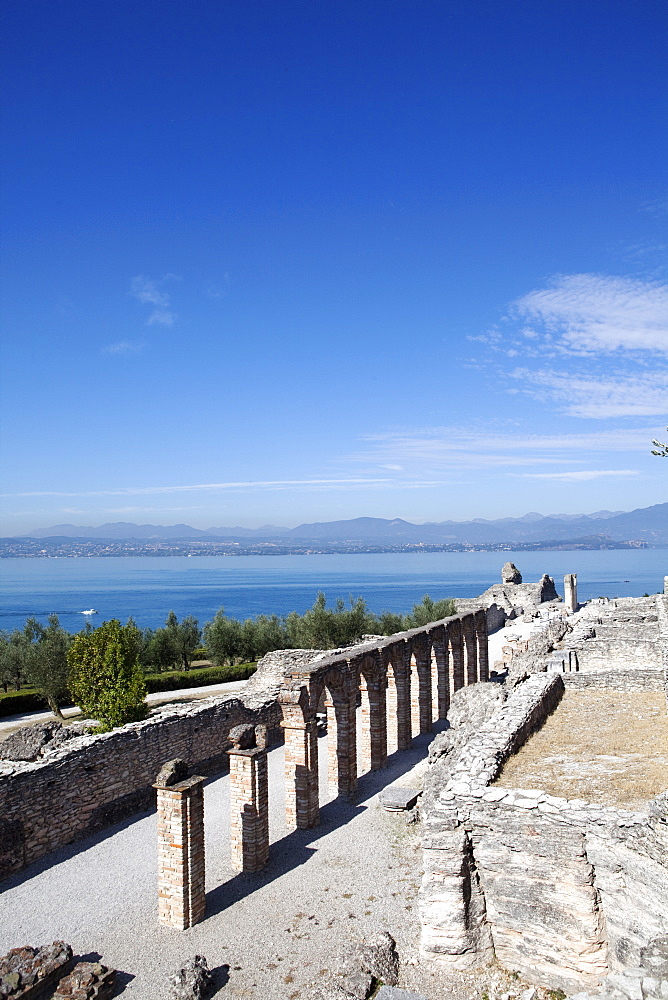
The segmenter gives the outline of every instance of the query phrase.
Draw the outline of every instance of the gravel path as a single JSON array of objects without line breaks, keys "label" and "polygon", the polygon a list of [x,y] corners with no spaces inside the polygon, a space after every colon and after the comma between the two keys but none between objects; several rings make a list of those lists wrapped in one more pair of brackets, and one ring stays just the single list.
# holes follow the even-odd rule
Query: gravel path
[{"label": "gravel path", "polygon": [[[135,1000],[163,1000],[167,973],[196,953],[206,954],[210,967],[230,966],[225,996],[296,1000],[346,948],[377,929],[390,929],[404,958],[415,954],[418,931],[415,897],[420,879],[419,837],[415,827],[407,827],[403,814],[389,814],[378,806],[377,792],[388,784],[416,784],[430,737],[417,737],[412,750],[392,756],[388,769],[361,777],[357,802],[331,801],[323,782],[321,788],[321,825],[313,830],[288,833],[284,826],[283,747],[270,752],[270,824],[272,847],[270,864],[261,875],[239,875],[229,870],[228,776],[209,781],[205,791],[208,915],[205,921],[185,933],[157,926],[155,815],[146,815],[59,851],[7,881],[0,902],[0,954],[22,943],[41,944],[64,938],[78,954],[99,953],[105,962],[131,976],[124,991]],[[320,738],[321,776],[326,777],[326,738]]]}]

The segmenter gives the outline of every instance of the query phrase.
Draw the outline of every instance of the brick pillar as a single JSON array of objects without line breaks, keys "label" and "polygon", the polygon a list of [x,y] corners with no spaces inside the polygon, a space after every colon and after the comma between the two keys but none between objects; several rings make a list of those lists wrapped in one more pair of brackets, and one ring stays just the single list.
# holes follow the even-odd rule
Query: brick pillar
[{"label": "brick pillar", "polygon": [[383,769],[386,765],[387,745],[386,696],[384,684],[377,678],[369,680],[362,674],[360,686],[361,696],[361,732],[360,765],[362,772]]},{"label": "brick pillar", "polygon": [[194,776],[173,784],[156,783],[157,797],[158,856],[158,920],[160,924],[184,930],[203,920],[205,912],[204,802],[203,791],[204,777]]},{"label": "brick pillar", "polygon": [[418,717],[417,715],[418,733],[422,734],[430,732],[432,728],[432,686],[431,657],[429,647],[418,646],[414,652],[416,662]]},{"label": "brick pillar", "polygon": [[231,828],[230,851],[231,867],[237,871],[252,872],[260,871],[267,863],[269,858],[269,811],[267,750],[263,747],[241,749],[235,748],[227,752],[230,759],[230,818]]},{"label": "brick pillar", "polygon": [[575,612],[578,608],[577,591],[577,574],[567,574],[564,578],[564,599],[566,608],[571,612]]},{"label": "brick pillar", "polygon": [[440,640],[432,646],[432,679],[434,686],[434,714],[437,719],[443,719],[447,718],[450,701],[450,677],[448,671],[448,664],[447,643]]},{"label": "brick pillar", "polygon": [[461,618],[451,622],[447,627],[447,636],[449,649],[450,667],[452,672],[451,685],[451,693],[455,692],[464,686],[464,662],[462,628],[462,623]]},{"label": "brick pillar", "polygon": [[387,748],[388,754],[394,753],[398,748],[398,741],[397,688],[394,671],[392,666],[389,662],[386,667],[386,710]]},{"label": "brick pillar", "polygon": [[356,735],[356,692],[338,694],[336,703],[331,698],[326,701],[327,715],[328,750],[328,770],[330,790],[342,798],[349,798],[355,793],[357,781]]},{"label": "brick pillar", "polygon": [[282,721],[281,725],[284,730],[285,744],[285,771],[286,823],[289,828],[309,829],[319,824],[318,758],[317,731],[315,718],[300,723],[290,717]]},{"label": "brick pillar", "polygon": [[487,626],[487,615],[485,610],[481,609],[475,613],[476,636],[477,640],[478,668],[478,676],[480,681],[487,681],[489,677],[488,641]]},{"label": "brick pillar", "polygon": [[477,651],[477,645],[475,623],[473,614],[468,614],[463,617],[462,621],[465,661],[465,672],[466,684],[469,685],[476,683],[478,676]]},{"label": "brick pillar", "polygon": [[410,670],[406,663],[406,652],[403,643],[383,653],[387,657],[385,666],[387,685],[386,693],[388,741],[390,753],[396,750],[404,750],[410,748],[412,739],[411,721]]}]

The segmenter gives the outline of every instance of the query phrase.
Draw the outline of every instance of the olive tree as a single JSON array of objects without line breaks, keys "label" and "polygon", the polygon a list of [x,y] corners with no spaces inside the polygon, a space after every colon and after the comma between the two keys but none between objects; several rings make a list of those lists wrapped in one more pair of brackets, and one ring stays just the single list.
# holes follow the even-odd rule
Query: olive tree
[{"label": "olive tree", "polygon": [[165,629],[169,636],[176,654],[180,660],[185,671],[189,671],[193,653],[200,646],[202,634],[198,624],[198,620],[192,615],[185,616],[180,623],[174,611],[170,611],[166,621]]},{"label": "olive tree", "polygon": [[145,718],[147,710],[145,704],[146,688],[139,660],[139,651],[141,647],[141,634],[131,620],[124,626],[117,620],[111,620],[92,630],[74,636],[67,655],[69,666],[69,687],[72,695],[84,714],[99,720],[101,732]]},{"label": "olive tree", "polygon": [[71,638],[70,634],[60,627],[58,616],[53,614],[48,617],[48,626],[44,626],[32,616],[26,620],[25,635],[30,645],[26,665],[26,676],[47,702],[52,712],[60,718],[64,718],[60,709],[60,703],[68,696],[68,668],[67,653]]}]

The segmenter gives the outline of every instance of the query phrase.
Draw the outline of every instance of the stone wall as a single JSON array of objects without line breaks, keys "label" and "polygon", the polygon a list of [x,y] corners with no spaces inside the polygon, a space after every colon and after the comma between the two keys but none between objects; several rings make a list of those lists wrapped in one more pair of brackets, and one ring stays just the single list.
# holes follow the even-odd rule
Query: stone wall
[{"label": "stone wall", "polygon": [[613,690],[625,692],[641,690],[650,691],[664,691],[664,678],[663,671],[659,669],[618,669],[616,670],[604,670],[584,672],[567,672],[563,674],[562,679],[566,687],[580,689],[589,688]]},{"label": "stone wall", "polygon": [[[647,598],[629,598],[591,602],[572,617],[565,617],[531,639],[516,643],[513,647],[504,647],[503,663],[514,673],[529,672],[546,669],[546,660],[549,668],[571,672],[603,672],[612,671],[662,674],[666,667],[664,661],[668,632],[668,615],[665,611],[665,596]],[[664,636],[661,640],[658,605],[662,608]]]},{"label": "stone wall", "polygon": [[640,965],[643,951],[668,933],[668,792],[656,797],[643,812],[630,812],[551,796],[538,789],[509,789],[494,783],[506,761],[557,704],[565,684],[578,674],[534,673],[515,687],[487,721],[458,740],[456,731],[442,734],[433,742],[422,810],[424,822],[423,851],[425,872],[420,897],[423,957],[459,969],[482,965],[494,958],[538,984],[571,992],[594,988],[611,972],[616,974]]},{"label": "stone wall", "polygon": [[2,762],[0,769],[0,878],[20,869],[50,852],[139,810],[153,807],[156,796],[152,786],[165,760],[177,757],[187,761],[193,770],[204,775],[226,770],[230,728],[243,723],[279,725],[281,717],[280,707],[274,701],[259,709],[249,709],[237,698],[202,701],[166,710],[142,722],[133,723],[104,734],[76,737],[43,759],[32,762]]}]

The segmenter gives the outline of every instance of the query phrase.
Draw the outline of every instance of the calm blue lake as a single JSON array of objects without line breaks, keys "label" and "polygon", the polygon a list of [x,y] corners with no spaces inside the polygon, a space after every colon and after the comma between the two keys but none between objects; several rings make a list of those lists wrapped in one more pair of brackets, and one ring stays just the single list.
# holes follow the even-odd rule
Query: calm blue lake
[{"label": "calm blue lake", "polygon": [[526,581],[538,580],[544,571],[554,577],[559,592],[563,594],[563,575],[577,572],[580,600],[601,596],[638,596],[663,590],[663,577],[668,573],[668,550],[664,549],[633,550],[483,553],[428,553],[290,556],[38,559],[4,559],[0,561],[0,628],[10,630],[22,626],[30,614],[43,621],[49,613],[57,612],[64,627],[75,632],[84,625],[83,609],[94,608],[100,613],[90,618],[94,625],[111,618],[127,619],[131,615],[140,627],[162,625],[170,609],[180,617],[193,613],[203,625],[223,605],[227,614],[242,618],[264,613],[286,614],[293,610],[302,612],[311,606],[319,589],[324,591],[329,601],[362,595],[373,612],[389,611],[406,612],[427,593],[434,598],[475,596],[500,579],[500,569],[506,558],[516,563]]}]

